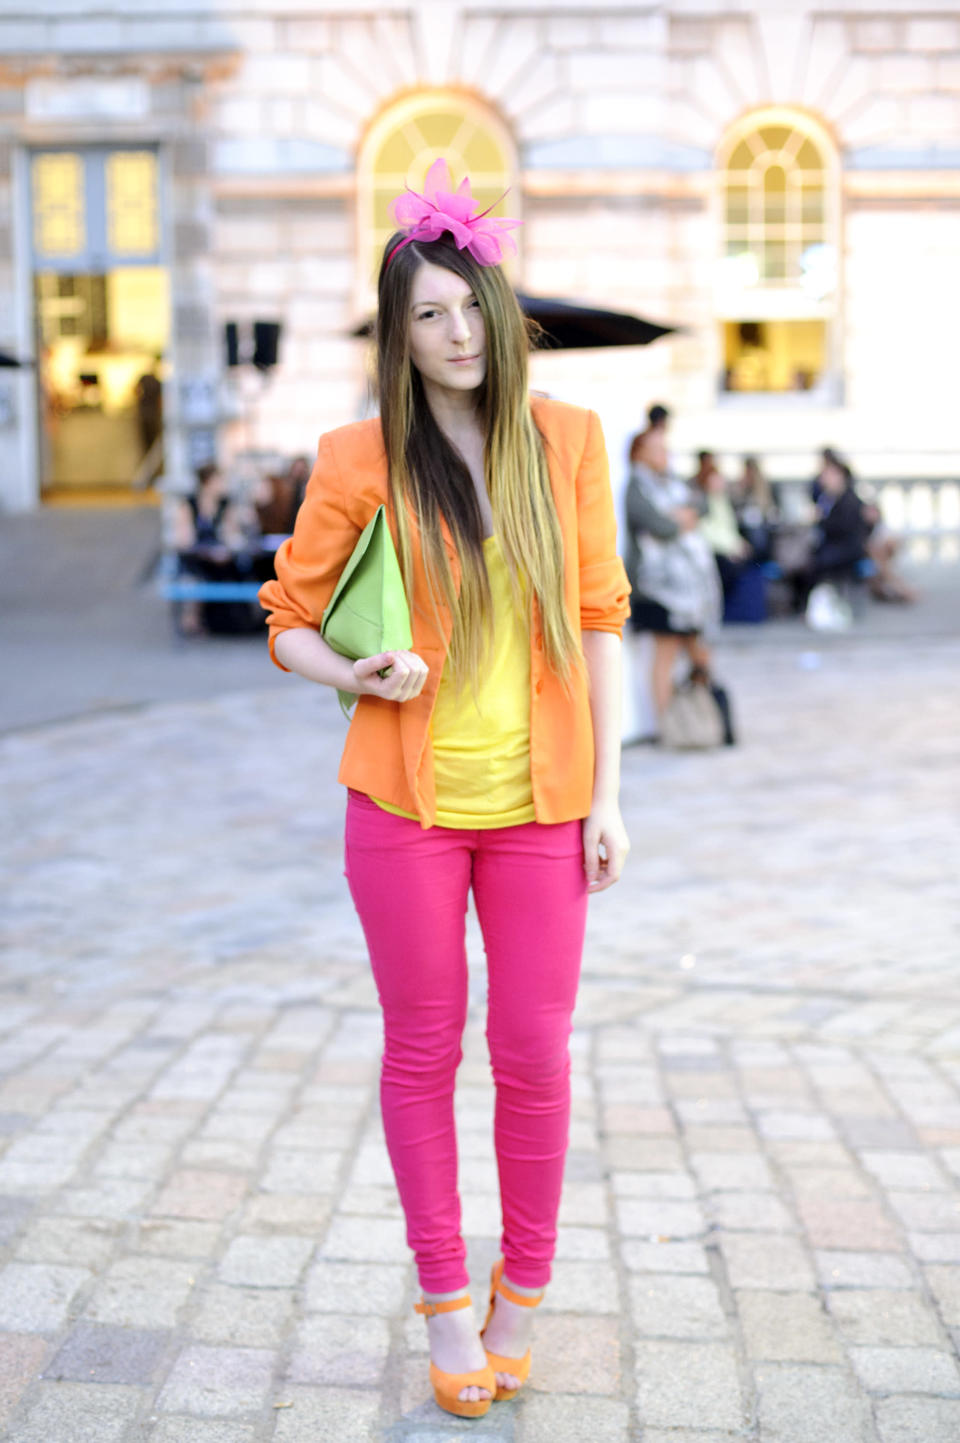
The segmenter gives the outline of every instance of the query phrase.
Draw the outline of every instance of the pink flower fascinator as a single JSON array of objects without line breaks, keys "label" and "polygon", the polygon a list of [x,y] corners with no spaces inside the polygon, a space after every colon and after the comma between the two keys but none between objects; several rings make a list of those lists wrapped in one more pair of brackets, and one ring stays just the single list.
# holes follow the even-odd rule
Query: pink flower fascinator
[{"label": "pink flower fascinator", "polygon": [[523,223],[517,219],[491,217],[488,210],[479,213],[466,176],[454,193],[448,163],[441,157],[432,164],[426,176],[423,195],[408,189],[391,202],[389,210],[398,227],[408,232],[389,254],[387,264],[399,249],[413,241],[434,242],[449,232],[460,251],[466,249],[479,264],[486,266],[499,264],[504,253],[516,253],[515,241],[506,233]]}]

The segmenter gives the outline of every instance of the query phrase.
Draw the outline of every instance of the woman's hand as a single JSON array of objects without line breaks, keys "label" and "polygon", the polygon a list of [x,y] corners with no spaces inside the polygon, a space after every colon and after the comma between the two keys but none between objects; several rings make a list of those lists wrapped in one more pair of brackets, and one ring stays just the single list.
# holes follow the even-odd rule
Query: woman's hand
[{"label": "woman's hand", "polygon": [[[408,651],[392,651],[353,662],[353,669],[358,694],[376,696],[386,700],[404,702],[412,699],[421,693],[429,672],[427,665],[416,653]],[[382,677],[378,674],[384,670],[388,673]]]},{"label": "woman's hand", "polygon": [[618,805],[614,802],[609,804],[596,803],[582,825],[584,866],[588,882],[588,892],[593,893],[604,890],[618,881],[630,847],[629,840]]}]

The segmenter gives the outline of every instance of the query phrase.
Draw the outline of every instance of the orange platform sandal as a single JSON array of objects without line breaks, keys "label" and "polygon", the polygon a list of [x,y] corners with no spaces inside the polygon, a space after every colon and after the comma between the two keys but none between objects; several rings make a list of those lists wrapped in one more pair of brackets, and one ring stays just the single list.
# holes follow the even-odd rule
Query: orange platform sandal
[{"label": "orange platform sandal", "polygon": [[[443,1371],[430,1361],[430,1377],[437,1405],[446,1411],[457,1416],[470,1418],[483,1416],[490,1409],[496,1390],[496,1383],[493,1369],[489,1363],[484,1368],[461,1374],[454,1374]],[[434,1303],[422,1301],[414,1305],[416,1312],[428,1317],[469,1307],[472,1303],[468,1294],[459,1298]],[[489,1398],[473,1401],[461,1400],[458,1395],[464,1388],[475,1387],[487,1390],[490,1394]]]},{"label": "orange platform sandal", "polygon": [[[480,1336],[482,1340],[493,1314],[497,1292],[511,1302],[525,1307],[537,1307],[542,1300],[543,1294],[533,1297],[517,1293],[503,1280],[504,1259],[500,1258],[494,1267],[491,1274],[491,1288],[489,1310]],[[521,1386],[527,1379],[531,1366],[531,1349],[520,1359],[497,1355],[485,1349],[488,1363],[494,1373],[508,1373],[518,1378]],[[508,1401],[515,1397],[519,1389],[506,1389],[496,1386],[495,1401]]]}]

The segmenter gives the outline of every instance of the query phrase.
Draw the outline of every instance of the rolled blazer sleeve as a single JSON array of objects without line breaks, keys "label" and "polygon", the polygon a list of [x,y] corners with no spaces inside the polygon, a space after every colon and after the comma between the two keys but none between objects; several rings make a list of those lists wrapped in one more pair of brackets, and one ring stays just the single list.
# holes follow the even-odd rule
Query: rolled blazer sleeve
[{"label": "rolled blazer sleeve", "polygon": [[594,412],[588,412],[587,439],[576,480],[579,544],[580,620],[581,630],[610,632],[620,634],[629,611],[630,588],[623,562],[617,554],[617,525],[609,478],[609,466],[599,418]]},{"label": "rolled blazer sleeve", "polygon": [[320,439],[317,458],[291,537],[280,546],[275,558],[276,580],[267,581],[259,591],[260,604],[268,613],[270,657],[281,670],[288,670],[277,660],[274,650],[275,638],[286,629],[308,627],[318,628],[337,581],[363,528],[349,516],[345,490],[336,462],[330,437],[326,435]]}]

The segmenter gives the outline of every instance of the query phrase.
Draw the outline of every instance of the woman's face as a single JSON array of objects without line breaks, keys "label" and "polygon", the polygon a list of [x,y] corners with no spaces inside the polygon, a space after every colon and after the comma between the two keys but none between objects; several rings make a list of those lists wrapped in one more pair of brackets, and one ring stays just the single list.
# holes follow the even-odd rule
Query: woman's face
[{"label": "woman's face", "polygon": [[426,383],[453,392],[473,391],[481,385],[486,376],[486,348],[484,323],[479,303],[467,281],[448,269],[424,262],[413,276],[408,326],[410,358]]}]

